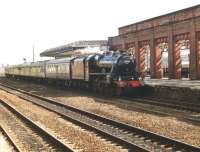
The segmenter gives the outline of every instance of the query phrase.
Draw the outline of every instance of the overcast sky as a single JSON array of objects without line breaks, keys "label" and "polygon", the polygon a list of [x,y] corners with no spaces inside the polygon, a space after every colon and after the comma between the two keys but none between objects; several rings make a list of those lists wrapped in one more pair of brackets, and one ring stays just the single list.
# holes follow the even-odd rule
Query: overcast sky
[{"label": "overcast sky", "polygon": [[134,0],[0,0],[0,64],[11,64],[22,63],[24,57],[28,61],[32,61],[32,46],[35,45],[35,50],[36,60],[42,60],[39,57],[39,53],[49,48],[80,40],[90,40],[107,39],[108,36],[114,36],[118,34],[118,27],[130,24],[139,21],[160,15],[195,5],[200,4],[200,0]]}]

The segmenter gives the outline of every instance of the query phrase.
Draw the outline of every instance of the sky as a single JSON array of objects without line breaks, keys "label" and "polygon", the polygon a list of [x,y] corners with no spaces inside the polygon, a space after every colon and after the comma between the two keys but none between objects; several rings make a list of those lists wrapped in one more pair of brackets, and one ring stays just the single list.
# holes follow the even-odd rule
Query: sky
[{"label": "sky", "polygon": [[118,35],[118,28],[122,26],[130,24],[150,18],[192,6],[200,4],[200,0],[136,0],[64,0],[0,0],[0,67],[2,64],[7,65],[23,63],[23,58],[26,58],[27,62],[32,61],[32,56],[33,44],[35,49],[35,60],[42,60],[47,59],[39,57],[39,54],[46,49],[69,43],[74,41],[83,40],[102,40],[106,39],[110,36],[114,36]]}]

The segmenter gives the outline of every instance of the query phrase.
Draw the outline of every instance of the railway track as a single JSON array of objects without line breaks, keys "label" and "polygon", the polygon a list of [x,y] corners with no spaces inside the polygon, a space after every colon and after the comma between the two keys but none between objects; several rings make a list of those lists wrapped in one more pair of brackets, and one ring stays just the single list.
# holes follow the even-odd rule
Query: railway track
[{"label": "railway track", "polygon": [[[200,104],[196,103],[197,104],[180,101],[180,102],[164,99],[161,99],[153,97],[143,97],[137,98],[133,97],[135,98],[127,97],[122,97],[120,101],[125,100],[137,103],[142,103],[152,105],[163,107],[166,107],[174,109],[188,112],[196,114],[199,114],[200,112]],[[200,120],[197,118],[190,118],[187,120],[192,121],[199,123],[200,123]],[[7,82],[3,82],[5,83],[9,85],[9,83]],[[97,100],[102,100],[99,98],[97,98]],[[156,112],[154,113],[158,113],[160,112]],[[159,114],[164,114],[162,113],[161,113]],[[1,82],[0,84],[2,84]]]},{"label": "railway track", "polygon": [[[47,131],[39,126],[20,112],[14,107],[3,100],[0,100],[0,105],[1,109],[4,109],[4,113],[8,118],[11,123],[7,122],[13,127],[8,126],[6,127],[7,129],[12,131],[11,136],[8,135],[10,134],[6,131],[6,129],[1,128],[8,137],[8,139],[12,144],[16,150],[17,152],[28,151],[50,151],[55,152],[60,151],[60,152],[64,151],[69,152],[73,152],[73,150],[66,145],[61,141],[56,138]],[[24,140],[20,142],[20,140],[17,138],[23,139],[25,139]],[[17,142],[13,139],[18,139]],[[13,131],[14,133],[16,135],[13,135]],[[26,146],[21,146],[24,145]]]},{"label": "railway track", "polygon": [[124,97],[124,99],[126,99],[130,101],[143,103],[147,104],[151,104],[159,106],[167,107],[176,109],[181,110],[183,110],[189,112],[193,112],[200,113],[200,104],[196,104],[188,103],[180,101],[181,102],[167,100],[165,99],[160,99],[152,97],[146,97],[136,98]]},{"label": "railway track", "polygon": [[12,151],[16,152],[20,152],[19,148],[18,147],[13,140],[12,137],[10,137],[8,133],[7,134],[6,130],[3,129],[1,125],[0,127],[0,131],[9,143],[10,145],[11,147],[12,145]]},{"label": "railway track", "polygon": [[135,102],[135,100],[131,98],[130,100],[126,99],[121,99],[123,98],[117,99],[112,99],[114,100],[108,99],[104,99],[95,97],[95,100],[99,102],[107,103],[112,104],[110,103],[115,104],[121,107],[125,107],[129,109],[130,110],[136,110],[141,111],[158,115],[163,116],[168,116],[175,117],[181,120],[183,120],[187,122],[189,122],[193,124],[199,125],[200,123],[200,114],[195,112],[187,112],[185,113],[184,111],[176,109],[166,109],[166,107],[159,105],[159,106],[157,105],[146,102],[147,103],[139,102],[141,99],[137,101],[137,99]]},{"label": "railway track", "polygon": [[[118,100],[121,102],[127,103],[129,104],[138,103],[133,105],[135,106],[133,107],[137,107],[137,104],[143,104],[149,106],[157,106],[161,108],[170,108],[170,111],[163,110],[165,111],[156,110],[152,107],[152,108],[153,109],[149,108],[148,109],[144,107],[139,105],[138,108],[138,109],[142,109],[140,110],[145,111],[158,114],[171,116],[176,116],[176,117],[187,121],[196,124],[200,124],[200,105],[198,104],[183,103],[183,105],[180,103],[174,101],[174,103],[171,102],[167,100],[160,99],[147,97],[137,98],[124,97]],[[175,115],[174,114],[175,112]]]},{"label": "railway track", "polygon": [[81,110],[77,108],[71,106],[65,105],[60,102],[50,99],[45,98],[25,91],[19,90],[15,88],[6,86],[1,86],[1,90],[2,89],[8,92],[16,95],[21,98],[29,101],[35,104],[58,114],[64,118],[76,124],[85,128],[96,132],[105,138],[107,138],[112,141],[121,145],[131,151],[184,151],[191,151],[195,152],[200,151],[200,148],[163,136],[135,127],[126,124],[110,119],[106,118],[90,112]]},{"label": "railway track", "polygon": [[[113,99],[107,98],[97,97],[90,94],[90,96],[94,97],[96,101],[107,103],[111,103],[119,105],[123,107],[124,105],[128,105],[129,108],[136,109],[140,111],[151,113],[158,115],[166,116],[170,116],[174,117],[174,116],[179,119],[193,124],[198,125],[200,124],[200,111],[199,113],[200,109],[199,105],[197,104],[186,103],[180,104],[180,102],[173,101],[173,102],[166,100],[149,97],[135,98],[126,97],[118,98],[111,98]],[[4,84],[10,85],[9,82],[5,82],[4,80]],[[15,87],[18,85],[12,85]],[[171,109],[166,109],[169,108]],[[114,103],[113,101],[114,99]]]}]

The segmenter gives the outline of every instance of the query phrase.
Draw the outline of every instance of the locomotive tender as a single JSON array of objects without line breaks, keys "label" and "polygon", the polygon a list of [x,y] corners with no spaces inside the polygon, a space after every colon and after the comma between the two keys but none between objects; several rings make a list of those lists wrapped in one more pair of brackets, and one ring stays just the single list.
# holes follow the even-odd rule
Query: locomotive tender
[{"label": "locomotive tender", "polygon": [[113,94],[118,95],[122,94],[126,89],[130,90],[143,87],[136,70],[136,64],[135,59],[131,56],[124,54],[110,52],[104,55],[98,54],[79,56],[68,57],[64,58],[51,60],[47,61],[43,61],[32,63],[27,63],[18,65],[10,66],[5,69],[5,75],[8,77],[12,77],[24,79],[31,79],[48,82],[55,82],[65,86],[66,87],[71,87],[92,89],[96,92],[108,94],[113,95]]}]

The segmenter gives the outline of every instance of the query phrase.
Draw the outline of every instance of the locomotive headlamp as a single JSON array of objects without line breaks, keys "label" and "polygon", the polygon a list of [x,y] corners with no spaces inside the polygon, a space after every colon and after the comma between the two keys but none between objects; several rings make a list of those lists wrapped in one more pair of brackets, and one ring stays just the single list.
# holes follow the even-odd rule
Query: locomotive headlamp
[{"label": "locomotive headlamp", "polygon": [[119,81],[123,80],[121,78],[121,76],[119,76],[118,81]]}]

